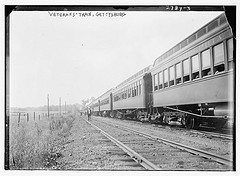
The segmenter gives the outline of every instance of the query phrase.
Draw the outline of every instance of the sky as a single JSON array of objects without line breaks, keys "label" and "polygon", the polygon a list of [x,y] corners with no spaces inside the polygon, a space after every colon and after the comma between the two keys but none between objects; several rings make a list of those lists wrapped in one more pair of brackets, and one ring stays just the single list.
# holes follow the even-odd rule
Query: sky
[{"label": "sky", "polygon": [[50,104],[59,105],[59,98],[68,104],[81,103],[81,100],[93,97],[97,98],[105,92],[114,87],[126,79],[147,66],[153,64],[156,58],[213,19],[223,12],[182,12],[138,11],[124,12],[125,16],[110,17],[105,15],[97,16],[97,13],[106,13],[102,11],[99,12],[93,11],[89,17],[72,16],[64,17],[59,16],[55,17],[47,11],[13,11],[10,16],[10,107],[33,107],[42,106],[47,104],[47,96],[49,93],[50,99]]}]

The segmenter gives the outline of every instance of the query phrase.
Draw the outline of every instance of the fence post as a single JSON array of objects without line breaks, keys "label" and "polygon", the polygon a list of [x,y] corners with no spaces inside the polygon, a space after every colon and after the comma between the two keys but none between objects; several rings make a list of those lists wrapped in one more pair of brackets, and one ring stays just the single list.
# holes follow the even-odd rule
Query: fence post
[{"label": "fence post", "polygon": [[39,121],[40,119],[40,113],[39,115]]},{"label": "fence post", "polygon": [[18,121],[18,125],[19,127],[20,119],[20,114],[22,113],[19,113]]},{"label": "fence post", "polygon": [[29,120],[29,114],[27,112],[27,123]]},{"label": "fence post", "polygon": [[34,122],[35,120],[35,111],[34,113]]}]

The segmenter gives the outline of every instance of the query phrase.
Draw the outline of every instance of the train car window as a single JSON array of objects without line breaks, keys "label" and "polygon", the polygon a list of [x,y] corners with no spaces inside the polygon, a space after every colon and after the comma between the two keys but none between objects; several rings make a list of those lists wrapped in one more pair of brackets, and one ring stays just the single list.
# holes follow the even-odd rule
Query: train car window
[{"label": "train car window", "polygon": [[199,78],[199,60],[198,55],[196,55],[192,57],[192,78],[193,80]]},{"label": "train car window", "polygon": [[161,72],[158,74],[159,78],[159,89],[162,89],[163,87],[163,72]]},{"label": "train car window", "polygon": [[127,100],[128,96],[128,86],[126,86],[125,89],[125,97]]},{"label": "train car window", "polygon": [[128,86],[128,99],[130,96],[130,86]]},{"label": "train car window", "polygon": [[125,99],[127,99],[127,87],[125,87]]},{"label": "train car window", "polygon": [[131,97],[133,97],[133,84],[131,84]]},{"label": "train car window", "polygon": [[118,101],[118,95],[117,93],[115,101]]},{"label": "train car window", "polygon": [[174,84],[175,75],[174,70],[174,66],[171,66],[169,70],[169,80],[170,78],[169,82],[169,86],[175,85]]},{"label": "train car window", "polygon": [[122,95],[122,99],[124,99],[124,88],[123,88],[121,93]]},{"label": "train car window", "polygon": [[208,49],[206,50],[201,53],[202,69],[202,77],[206,77],[205,76],[211,75],[211,71],[210,66],[211,65],[210,62],[210,49]]},{"label": "train car window", "polygon": [[208,32],[212,30],[218,26],[218,20],[216,20],[212,22],[208,25]]},{"label": "train car window", "polygon": [[233,69],[233,38],[232,38],[228,40],[227,41],[227,47],[228,61],[228,69],[231,70]]},{"label": "train car window", "polygon": [[134,92],[135,88],[135,84],[133,82],[132,93],[132,97],[136,96],[135,95],[135,90]]},{"label": "train car window", "polygon": [[123,89],[122,88],[120,95],[121,95],[121,99],[124,99]]},{"label": "train car window", "polygon": [[129,98],[128,97],[128,87],[126,87],[125,90],[125,99]]},{"label": "train car window", "polygon": [[182,70],[181,63],[177,63],[176,66],[176,84],[180,84],[181,82]]},{"label": "train car window", "polygon": [[137,85],[135,81],[134,85],[135,83],[135,91],[134,89],[135,93],[135,96],[137,96]]},{"label": "train car window", "polygon": [[119,97],[118,100],[121,100],[121,91],[118,96]]},{"label": "train car window", "polygon": [[189,73],[190,73],[189,59],[187,59],[183,61],[183,82],[189,81],[190,79]]},{"label": "train car window", "polygon": [[206,32],[206,27],[205,27],[201,29],[197,32],[197,38],[199,38],[205,34],[206,34],[207,30]]},{"label": "train car window", "polygon": [[138,85],[139,82],[137,80],[136,85],[136,93],[138,97],[139,93],[138,95],[138,88],[139,90]]},{"label": "train car window", "polygon": [[134,97],[134,84],[132,84],[132,97]]},{"label": "train car window", "polygon": [[141,95],[141,87],[142,81],[140,79],[139,84],[139,95]]},{"label": "train car window", "polygon": [[164,87],[168,87],[168,69],[165,69],[163,73],[164,73]]},{"label": "train car window", "polygon": [[133,82],[133,98],[135,95],[135,84]]},{"label": "train car window", "polygon": [[129,97],[131,97],[131,84],[129,87]]},{"label": "train car window", "polygon": [[129,84],[128,94],[128,98],[132,97],[131,96],[131,88]]},{"label": "train car window", "polygon": [[[118,101],[117,100],[117,96],[115,94],[114,98],[114,102]],[[100,102],[100,104],[101,104],[101,103]]]},{"label": "train car window", "polygon": [[132,85],[130,85],[130,97],[132,97]]},{"label": "train car window", "polygon": [[135,96],[137,96],[137,82],[135,82]]},{"label": "train car window", "polygon": [[155,74],[154,77],[154,91],[158,90],[158,74]]},{"label": "train car window", "polygon": [[221,43],[213,47],[213,51],[214,65],[214,74],[216,74],[225,70],[224,63],[224,50],[223,43]]}]

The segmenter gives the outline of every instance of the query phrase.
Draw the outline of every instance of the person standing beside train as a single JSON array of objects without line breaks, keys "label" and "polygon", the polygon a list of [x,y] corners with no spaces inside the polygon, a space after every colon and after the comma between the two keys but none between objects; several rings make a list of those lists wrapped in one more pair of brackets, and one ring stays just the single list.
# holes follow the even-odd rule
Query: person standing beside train
[{"label": "person standing beside train", "polygon": [[88,121],[91,120],[91,112],[92,114],[91,109],[90,109],[86,112],[88,112]]}]

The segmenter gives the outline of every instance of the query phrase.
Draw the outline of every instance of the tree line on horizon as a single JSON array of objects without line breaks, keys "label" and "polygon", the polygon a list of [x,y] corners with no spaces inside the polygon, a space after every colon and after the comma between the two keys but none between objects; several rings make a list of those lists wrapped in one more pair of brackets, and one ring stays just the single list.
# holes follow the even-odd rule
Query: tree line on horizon
[{"label": "tree line on horizon", "polygon": [[[69,104],[66,105],[66,109],[67,111],[80,110],[84,110],[86,106],[86,104],[95,100],[94,96],[89,99],[85,99],[81,100],[81,103]],[[18,107],[11,107],[11,112],[26,111],[46,111],[48,110],[48,106],[46,105],[42,106],[36,107],[26,107],[22,108]],[[49,108],[50,111],[59,111],[60,108],[59,105],[50,105]],[[61,111],[64,112],[65,110],[65,104],[62,104],[61,107]]]}]

